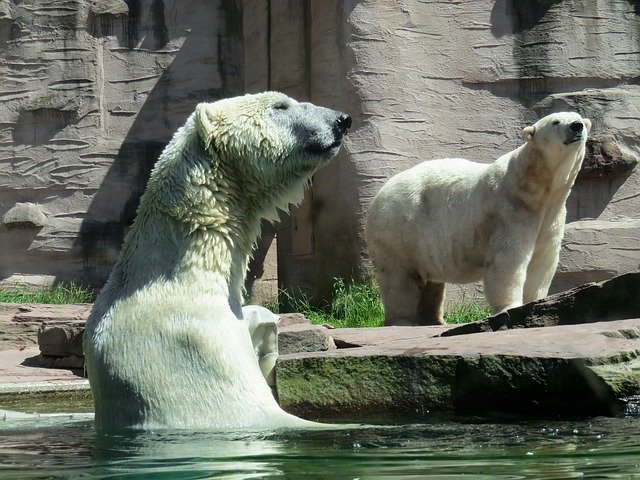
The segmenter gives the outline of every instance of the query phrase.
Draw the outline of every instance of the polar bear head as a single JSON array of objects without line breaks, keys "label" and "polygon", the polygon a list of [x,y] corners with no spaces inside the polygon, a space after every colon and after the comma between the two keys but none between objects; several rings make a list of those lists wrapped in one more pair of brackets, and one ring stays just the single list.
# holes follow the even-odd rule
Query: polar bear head
[{"label": "polar bear head", "polygon": [[337,154],[344,136],[351,125],[351,118],[344,113],[302,102],[298,102],[279,92],[265,92],[260,94],[248,95],[222,100],[214,103],[201,103],[196,108],[195,117],[196,127],[205,147],[224,162],[234,164],[241,172],[244,180],[255,178],[262,184],[270,184],[289,177],[308,177],[321,165]]},{"label": "polar bear head", "polygon": [[577,152],[585,147],[587,136],[591,128],[591,121],[588,119],[583,119],[579,114],[572,112],[557,112],[544,117],[531,126],[526,127],[523,131],[523,136],[526,141],[531,144],[544,153],[546,158],[553,159],[563,159]]},{"label": "polar bear head", "polygon": [[298,102],[281,93],[266,92],[225,99],[211,103],[200,103],[182,128],[178,130],[154,167],[143,201],[151,204],[150,209],[158,208],[176,219],[190,223],[192,230],[220,225],[232,217],[236,220],[244,218],[252,222],[258,217],[273,220],[278,220],[277,209],[286,209],[290,203],[297,203],[302,199],[304,187],[316,170],[336,155],[352,120],[347,114],[307,103]]}]

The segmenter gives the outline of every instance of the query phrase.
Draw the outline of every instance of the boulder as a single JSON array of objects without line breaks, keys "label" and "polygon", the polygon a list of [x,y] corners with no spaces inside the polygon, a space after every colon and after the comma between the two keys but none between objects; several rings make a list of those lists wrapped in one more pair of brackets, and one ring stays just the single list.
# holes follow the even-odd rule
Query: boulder
[{"label": "boulder", "polygon": [[329,330],[324,326],[299,323],[279,328],[278,335],[278,346],[280,355],[302,352],[317,352],[331,350],[335,349],[336,347],[332,338],[329,334]]},{"label": "boulder", "polygon": [[575,288],[507,311],[484,320],[458,326],[443,332],[441,336],[449,336],[517,328],[525,328],[564,325],[570,325],[626,319],[640,318],[640,273],[627,273],[602,282],[586,284]]},{"label": "boulder", "polygon": [[[640,319],[508,330],[444,337],[430,327],[404,327],[367,329],[368,339],[365,346],[332,350],[281,355],[276,368],[276,385],[279,402],[286,411],[311,418],[340,414],[353,420],[376,414],[417,416],[436,410],[468,413],[503,412],[522,414],[571,415],[619,414],[625,411],[625,398],[640,394]],[[337,338],[341,336],[340,328],[330,332]]]},{"label": "boulder", "polygon": [[62,324],[43,324],[38,333],[38,344],[42,355],[53,357],[67,357],[72,356],[83,357],[83,347],[82,345],[85,321],[76,321],[74,322],[65,322]]},{"label": "boulder", "polygon": [[44,227],[47,223],[47,218],[40,206],[33,203],[18,203],[6,212],[2,218],[2,222],[8,229],[17,228],[37,229]]}]

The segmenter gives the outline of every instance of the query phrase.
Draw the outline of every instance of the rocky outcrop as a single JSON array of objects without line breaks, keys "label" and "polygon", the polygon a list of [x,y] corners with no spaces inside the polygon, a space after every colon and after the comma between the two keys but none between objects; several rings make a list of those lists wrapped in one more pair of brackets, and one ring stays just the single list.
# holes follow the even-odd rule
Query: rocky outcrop
[{"label": "rocky outcrop", "polygon": [[597,180],[611,180],[618,177],[628,177],[638,164],[638,158],[634,155],[623,153],[613,135],[598,135],[590,137],[587,142],[585,158],[581,169],[576,179],[576,182],[592,181]]},{"label": "rocky outcrop", "polygon": [[[33,346],[37,345],[44,329],[49,328],[73,329],[83,325],[91,310],[91,304],[65,305],[21,304],[6,304],[0,304],[0,350],[6,350],[16,348]],[[74,352],[78,351],[76,346]]]},{"label": "rocky outcrop", "polygon": [[294,413],[314,417],[328,414],[353,416],[377,413],[423,413],[433,410],[464,412],[508,412],[526,414],[618,414],[625,411],[627,398],[640,394],[640,273],[630,273],[601,283],[585,285],[471,324],[424,327],[388,327],[372,329],[338,329],[330,331],[338,350],[284,355],[279,358],[276,368],[276,382],[279,401],[283,407]]},{"label": "rocky outcrop", "polygon": [[640,318],[640,273],[628,273],[603,282],[584,285],[507,311],[484,320],[454,327],[442,333],[442,336],[450,336],[518,328],[547,327],[561,325],[572,325],[613,320]]},{"label": "rocky outcrop", "polygon": [[330,331],[337,345],[348,343],[353,347],[324,352],[294,354],[281,356],[276,367],[276,382],[279,401],[287,411],[312,418],[338,414],[346,418],[377,414],[393,415],[404,414],[420,415],[434,410],[472,413],[489,412],[507,412],[531,415],[536,414],[618,414],[625,410],[625,397],[640,394],[640,319],[574,325],[510,330],[444,337],[440,327],[386,327],[367,330],[368,340],[358,347],[352,331],[343,338],[340,329]]}]

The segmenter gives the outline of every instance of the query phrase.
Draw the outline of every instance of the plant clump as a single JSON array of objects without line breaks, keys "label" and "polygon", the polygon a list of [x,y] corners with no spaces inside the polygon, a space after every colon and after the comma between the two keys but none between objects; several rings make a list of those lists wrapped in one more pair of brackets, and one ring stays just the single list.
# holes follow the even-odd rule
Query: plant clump
[{"label": "plant clump", "polygon": [[[306,295],[302,294],[295,296],[284,290],[280,290],[280,303],[289,305],[287,310],[303,314],[311,323],[331,326],[337,328],[367,328],[384,326],[384,311],[380,296],[379,288],[373,278],[361,283],[352,280],[348,282],[341,278],[334,278],[332,300],[315,306]],[[491,315],[491,309],[484,303],[478,300],[464,301],[452,303],[445,309],[444,318],[446,323],[451,324],[467,323],[483,319]],[[281,310],[279,304],[267,304],[266,307],[277,313]]]},{"label": "plant clump", "polygon": [[93,290],[89,288],[73,282],[62,282],[52,286],[39,288],[35,290],[31,289],[24,285],[19,284],[9,288],[0,289],[0,303],[31,303],[54,304],[67,304],[90,303],[94,300],[95,294]]}]

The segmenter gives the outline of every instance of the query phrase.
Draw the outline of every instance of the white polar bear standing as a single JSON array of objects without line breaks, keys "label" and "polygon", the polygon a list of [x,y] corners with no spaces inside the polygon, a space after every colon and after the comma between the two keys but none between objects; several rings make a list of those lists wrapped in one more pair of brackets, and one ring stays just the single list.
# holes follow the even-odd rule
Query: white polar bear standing
[{"label": "white polar bear standing", "polygon": [[98,429],[126,427],[217,428],[267,428],[313,424],[283,412],[274,399],[261,370],[250,335],[258,336],[256,350],[265,349],[264,375],[269,376],[273,339],[259,331],[259,323],[275,323],[262,312],[254,309],[245,310],[251,318],[244,320],[241,305],[243,284],[248,261],[262,218],[277,219],[276,209],[301,200],[304,187],[316,169],[336,155],[352,119],[346,114],[305,103],[299,103],[282,94],[270,92],[199,104],[162,153],[153,170],[132,227],[126,237],[120,256],[88,319],[84,339],[86,363],[95,404],[95,424]]},{"label": "white polar bear standing", "polygon": [[423,325],[443,323],[443,300],[445,283],[467,283],[483,280],[487,301],[496,313],[546,296],[557,266],[566,215],[565,203],[584,158],[586,139],[592,123],[576,113],[562,112],[548,115],[523,131],[525,144],[499,158],[493,164],[481,164],[462,159],[443,159],[424,162],[391,178],[373,199],[366,228],[366,240],[383,301],[386,325]]}]

